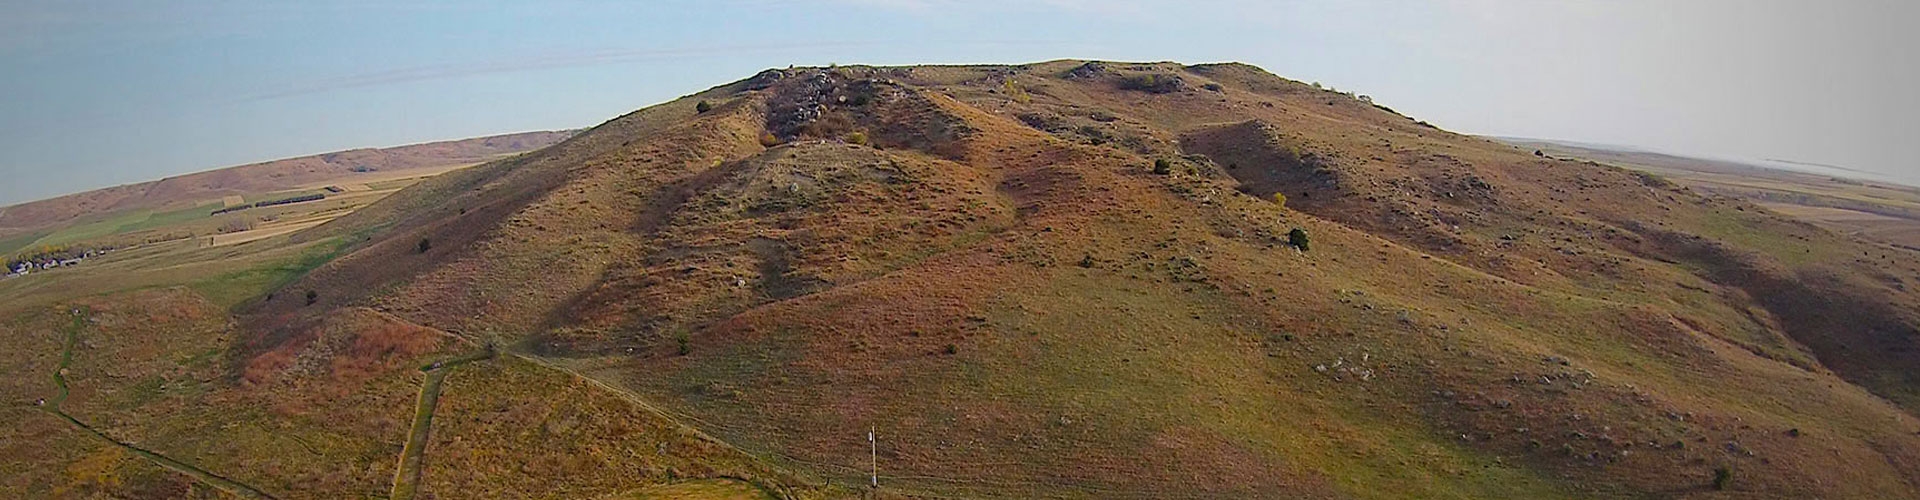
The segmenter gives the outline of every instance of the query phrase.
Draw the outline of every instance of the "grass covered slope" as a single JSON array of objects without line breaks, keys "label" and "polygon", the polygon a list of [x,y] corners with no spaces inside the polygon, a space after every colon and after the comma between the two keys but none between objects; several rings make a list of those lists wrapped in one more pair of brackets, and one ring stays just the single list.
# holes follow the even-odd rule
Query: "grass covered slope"
[{"label": "grass covered slope", "polygon": [[[342,255],[244,310],[247,359],[262,360],[322,337],[329,317],[359,310],[501,348],[515,358],[568,374],[797,477],[778,485],[861,485],[871,465],[865,431],[878,428],[881,495],[944,497],[1195,498],[1234,497],[1911,497],[1920,474],[1912,354],[1920,260],[1782,218],[1751,205],[1707,199],[1653,177],[1599,165],[1542,158],[1485,140],[1448,133],[1355,98],[1279,78],[1251,66],[1053,62],[1026,66],[779,69],[624,116],[543,151],[434,178],[294,239],[374,231],[347,244]],[[531,462],[490,479],[449,476],[429,462],[423,483],[486,489],[586,485],[645,496],[647,489],[615,477],[554,480],[606,457],[580,440],[631,435],[617,421],[584,418],[543,423],[543,445],[579,464]],[[500,401],[502,416],[449,424],[450,436],[514,436],[519,402]],[[1288,243],[1295,228],[1311,236],[1310,250]]]},{"label": "grass covered slope", "polygon": [[[235,326],[219,309],[184,287],[88,297],[58,308],[26,312],[0,327],[14,342],[5,355],[11,383],[0,388],[9,400],[24,402],[1,413],[9,424],[0,442],[11,458],[0,492],[23,498],[220,498],[237,490],[257,498],[385,498],[395,486],[403,445],[416,434],[428,441],[416,460],[427,473],[408,482],[414,498],[487,497],[591,497],[694,481],[727,481],[811,496],[818,489],[587,381],[519,359],[485,359],[459,354],[473,349],[444,334],[364,309],[342,310],[316,328],[315,335],[246,361],[239,358]],[[429,374],[462,359],[474,360],[443,376],[431,432],[413,425],[415,395]],[[56,391],[51,376],[58,372],[69,391]],[[74,422],[64,421],[48,409],[63,410]]]}]

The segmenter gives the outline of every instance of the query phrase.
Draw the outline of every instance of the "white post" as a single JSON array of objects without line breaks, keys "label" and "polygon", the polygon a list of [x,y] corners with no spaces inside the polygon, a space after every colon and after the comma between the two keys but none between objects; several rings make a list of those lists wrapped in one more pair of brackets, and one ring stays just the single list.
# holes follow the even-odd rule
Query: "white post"
[{"label": "white post", "polygon": [[871,483],[874,488],[878,487],[877,478],[877,441],[875,435],[875,431],[878,427],[870,427],[869,438],[872,463],[872,470]]}]

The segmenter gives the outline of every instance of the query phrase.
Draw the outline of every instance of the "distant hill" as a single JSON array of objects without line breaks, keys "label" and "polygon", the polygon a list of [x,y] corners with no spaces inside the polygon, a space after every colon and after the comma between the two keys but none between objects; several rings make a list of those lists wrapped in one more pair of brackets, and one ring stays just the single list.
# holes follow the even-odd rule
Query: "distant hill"
[{"label": "distant hill", "polygon": [[1631,146],[1591,143],[1553,139],[1489,136],[1490,139],[1524,148],[1534,149],[1624,166],[1642,166],[1651,168],[1744,175],[1775,175],[1788,174],[1811,175],[1895,184],[1900,184],[1902,188],[1915,189],[1913,181],[1896,179],[1884,174],[1840,166],[1810,162],[1772,159],[1758,160],[1738,160],[1709,158],[1653,151]]},{"label": "distant hill", "polygon": [[416,169],[483,162],[502,155],[533,150],[564,140],[576,131],[539,131],[384,148],[364,148],[244,165],[89,191],[0,208],[0,236],[57,225],[91,214],[140,209],[152,209],[217,199],[225,196],[263,193],[293,189],[325,182],[346,182],[356,175],[377,172],[397,172]]},{"label": "distant hill", "polygon": [[1778,160],[1735,161],[1692,157],[1652,152],[1624,146],[1590,144],[1567,141],[1502,137],[1495,140],[1538,151],[1549,157],[1583,159],[1657,174],[1701,193],[1741,198],[1845,234],[1911,249],[1920,247],[1920,188],[1879,174],[1830,165]]}]

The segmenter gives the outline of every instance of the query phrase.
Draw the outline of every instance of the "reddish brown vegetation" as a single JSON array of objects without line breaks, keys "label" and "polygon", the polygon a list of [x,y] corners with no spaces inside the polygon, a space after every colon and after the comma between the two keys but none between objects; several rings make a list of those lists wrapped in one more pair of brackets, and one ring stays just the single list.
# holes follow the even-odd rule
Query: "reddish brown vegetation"
[{"label": "reddish brown vegetation", "polygon": [[323,383],[342,393],[357,390],[361,382],[397,369],[412,368],[409,364],[444,347],[447,338],[441,333],[366,309],[347,309],[333,314],[313,328],[276,348],[254,356],[248,361],[242,375],[244,382],[255,385],[280,382],[295,383]]},{"label": "reddish brown vegetation", "polygon": [[[1920,469],[1909,413],[1844,381],[1909,405],[1913,314],[1920,295],[1885,284],[1920,279],[1913,263],[1859,257],[1865,245],[1603,166],[1547,158],[1435,129],[1348,96],[1319,90],[1241,65],[1133,65],[1062,62],[1026,66],[775,71],[620,118],[544,152],[435,179],[314,235],[385,225],[381,233],[293,286],[322,290],[325,308],[266,303],[249,312],[265,372],[297,370],[314,337],[301,336],[343,303],[478,340],[489,329],[643,395],[723,439],[789,458],[807,471],[845,479],[867,450],[855,437],[876,422],[893,427],[883,459],[912,486],[939,494],[1178,496],[1340,495],[1386,491],[1435,496],[1521,496],[1537,492],[1656,497],[1706,486],[1717,463],[1739,464],[1737,486],[1777,496],[1909,496]],[[1149,93],[1120,88],[1142,74],[1178,74],[1181,84]],[[877,149],[832,143],[847,130],[866,130]],[[1296,252],[1286,244],[1292,227],[1312,234],[1313,252]],[[448,254],[425,260],[412,247],[425,237]],[[412,343],[372,343],[366,352],[406,351]],[[377,353],[350,358],[378,370]],[[722,103],[696,116],[695,101]]]}]

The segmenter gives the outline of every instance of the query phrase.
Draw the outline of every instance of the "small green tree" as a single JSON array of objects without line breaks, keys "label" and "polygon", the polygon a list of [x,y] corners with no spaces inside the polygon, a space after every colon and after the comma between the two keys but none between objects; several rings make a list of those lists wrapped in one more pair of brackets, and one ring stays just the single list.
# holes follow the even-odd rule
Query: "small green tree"
[{"label": "small green tree", "polygon": [[1025,92],[1025,90],[1012,79],[1004,80],[1002,85],[1003,91],[1010,98],[1015,101],[1024,104],[1030,102],[1030,95]]},{"label": "small green tree", "polygon": [[1307,233],[1303,229],[1297,228],[1293,228],[1288,234],[1288,244],[1297,248],[1303,251],[1309,251],[1310,241]]},{"label": "small green tree", "polygon": [[312,290],[308,290],[305,295],[305,304],[309,306],[316,304],[318,299],[318,295],[317,291]]},{"label": "small green tree", "polygon": [[430,239],[422,238],[417,245],[417,253],[421,253],[423,254],[430,250],[431,246]]},{"label": "small green tree", "polygon": [[851,144],[860,145],[866,145],[869,140],[866,133],[857,131],[849,133],[845,138],[845,141]]},{"label": "small green tree", "polygon": [[1283,193],[1279,192],[1275,192],[1272,196],[1274,202],[1282,207],[1286,206],[1287,198]]},{"label": "small green tree", "polygon": [[1159,175],[1168,175],[1171,171],[1171,162],[1163,158],[1161,159],[1156,159],[1153,166],[1152,173]]},{"label": "small green tree", "polygon": [[712,104],[707,101],[703,100],[696,103],[696,109],[697,113],[705,113],[709,111],[713,108]]},{"label": "small green tree", "polygon": [[675,333],[674,339],[676,343],[676,351],[678,355],[683,356],[690,354],[690,335],[685,331]]},{"label": "small green tree", "polygon": [[1721,466],[1714,469],[1713,486],[1714,490],[1725,490],[1731,481],[1732,472],[1727,466]]}]

